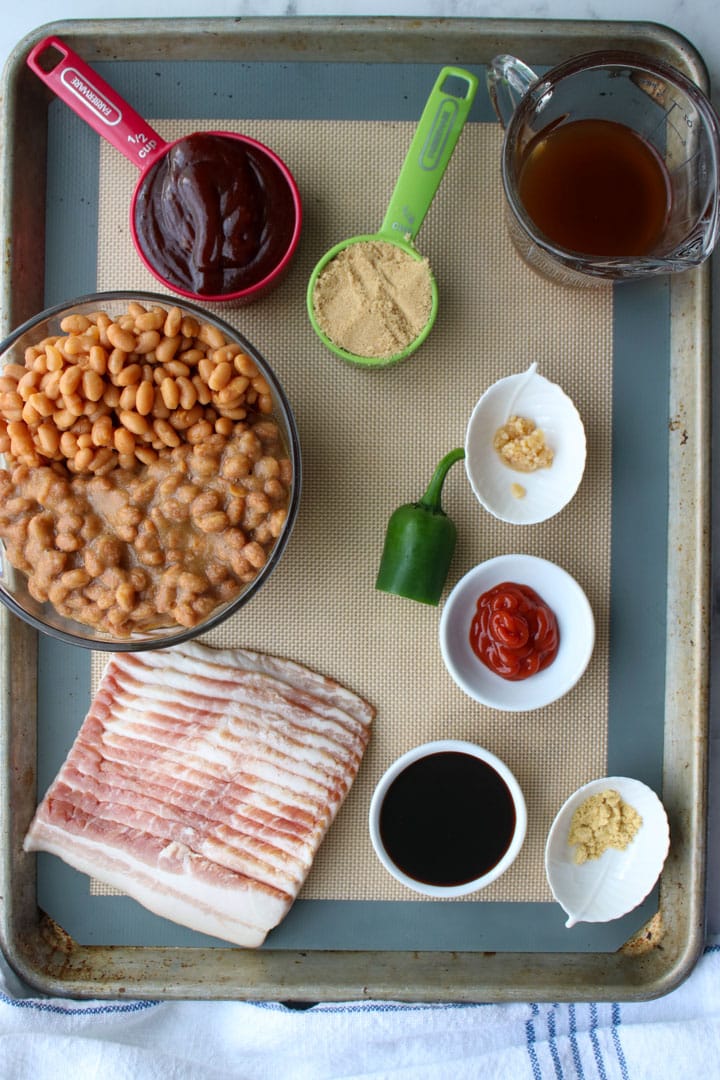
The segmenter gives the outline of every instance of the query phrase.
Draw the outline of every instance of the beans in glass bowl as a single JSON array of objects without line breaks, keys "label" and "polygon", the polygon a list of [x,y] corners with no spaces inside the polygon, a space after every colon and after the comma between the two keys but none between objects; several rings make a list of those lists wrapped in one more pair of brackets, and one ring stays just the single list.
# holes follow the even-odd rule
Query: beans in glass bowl
[{"label": "beans in glass bowl", "polygon": [[0,473],[0,534],[8,565],[0,582],[0,596],[17,613],[50,632],[74,641],[80,623],[80,643],[100,647],[159,647],[198,633],[226,616],[254,592],[279,557],[298,507],[300,458],[294,419],[278,381],[257,351],[231,327],[190,304],[175,305],[151,294],[116,293],[88,298],[45,313],[18,330],[2,347],[0,386],[0,447],[6,466]]}]

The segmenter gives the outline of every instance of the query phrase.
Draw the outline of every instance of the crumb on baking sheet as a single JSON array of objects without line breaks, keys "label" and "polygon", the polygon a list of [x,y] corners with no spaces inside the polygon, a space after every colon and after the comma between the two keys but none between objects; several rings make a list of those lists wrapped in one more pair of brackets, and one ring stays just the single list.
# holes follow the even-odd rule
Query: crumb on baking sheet
[{"label": "crumb on baking sheet", "polygon": [[522,472],[533,472],[541,468],[547,468],[552,465],[554,456],[552,449],[546,444],[543,431],[537,428],[533,421],[524,417],[514,415],[494,433],[493,445],[502,461],[512,469]]},{"label": "crumb on baking sheet", "polygon": [[641,929],[624,943],[620,950],[623,954],[631,956],[641,956],[657,948],[662,949],[662,943],[665,933],[665,927],[661,912],[658,911]]},{"label": "crumb on baking sheet", "polygon": [[623,800],[616,790],[607,790],[588,797],[578,808],[573,815],[568,836],[568,845],[575,846],[574,861],[579,865],[589,860],[598,858],[609,848],[624,850],[634,838],[642,823],[642,819],[635,809]]}]

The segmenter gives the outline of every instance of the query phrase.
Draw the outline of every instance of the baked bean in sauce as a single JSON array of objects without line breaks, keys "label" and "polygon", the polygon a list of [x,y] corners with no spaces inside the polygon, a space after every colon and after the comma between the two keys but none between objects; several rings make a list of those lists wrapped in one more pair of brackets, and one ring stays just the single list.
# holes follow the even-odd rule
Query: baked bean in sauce
[{"label": "baked bean in sauce", "polygon": [[0,532],[10,563],[27,575],[29,593],[39,602],[49,601],[61,615],[120,637],[175,623],[190,628],[207,617],[216,607],[233,599],[261,570],[286,520],[291,470],[275,421],[264,419],[252,424],[238,423],[231,439],[216,433],[194,447],[186,442],[134,473],[118,468],[102,476],[71,474],[53,465],[0,471]]},{"label": "baked bean in sauce", "polygon": [[0,533],[10,564],[27,575],[29,592],[38,603],[50,602],[61,615],[118,637],[163,626],[195,626],[219,606],[235,598],[261,571],[286,521],[293,478],[292,465],[279,425],[273,417],[269,384],[251,358],[235,343],[228,343],[219,328],[183,314],[179,308],[145,307],[132,301],[124,315],[70,313],[61,321],[60,332],[24,349],[24,363],[7,363],[0,378],[0,446],[7,468],[0,470]]}]

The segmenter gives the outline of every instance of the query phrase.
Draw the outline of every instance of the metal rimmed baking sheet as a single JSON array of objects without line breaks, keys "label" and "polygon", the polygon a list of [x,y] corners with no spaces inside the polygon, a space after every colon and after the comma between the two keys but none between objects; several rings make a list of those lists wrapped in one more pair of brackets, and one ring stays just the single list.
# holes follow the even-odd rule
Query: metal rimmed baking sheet
[{"label": "metal rimmed baking sheet", "polygon": [[[649,748],[637,744],[629,727],[618,732],[623,774],[653,770],[675,828],[676,840],[661,883],[660,906],[665,926],[663,947],[639,957],[616,951],[559,952],[550,947],[489,953],[481,944],[464,951],[438,937],[427,951],[417,942],[404,949],[402,940],[343,939],[328,944],[306,931],[304,948],[291,942],[253,955],[215,945],[163,945],[151,938],[139,948],[100,940],[84,944],[37,911],[35,862],[21,854],[21,841],[36,800],[36,738],[43,767],[44,721],[36,706],[37,642],[29,631],[3,613],[3,767],[10,782],[0,810],[3,840],[2,939],[8,958],[27,979],[47,992],[69,994],[338,1000],[359,996],[435,1000],[580,999],[649,997],[666,991],[688,972],[701,947],[707,703],[707,479],[709,450],[708,405],[708,271],[705,267],[661,289],[648,286],[648,296],[617,292],[614,311],[614,352],[630,361],[637,341],[660,342],[664,366],[642,401],[661,434],[665,498],[650,507],[662,525],[660,550],[665,588],[659,599],[665,651],[637,681],[637,705],[662,709],[661,738]],[[653,25],[466,20],[216,20],[69,23],[53,27],[92,63],[105,64],[106,78],[117,65],[144,66],[169,62],[193,66],[222,61],[248,72],[254,64],[353,65],[433,65],[448,62],[479,66],[500,51],[516,52],[530,63],[546,65],[590,47],[633,45],[673,62],[702,83],[702,64],[681,38]],[[13,241],[3,280],[5,329],[44,305],[48,296],[37,274],[38,208],[54,204],[52,157],[26,167],[28,145],[43,148],[54,138],[45,95],[32,81],[16,52],[5,74],[5,229]],[[97,230],[95,176],[81,170],[77,201],[90,200],[80,220],[85,231]],[[620,436],[638,412],[616,379],[612,422]],[[87,668],[74,658],[75,681],[64,683],[65,696],[80,713],[88,690]],[[86,267],[70,259],[63,282],[68,295],[86,291]],[[628,534],[615,540],[617,552],[633,541],[634,523],[616,513],[612,524]],[[626,499],[644,495],[643,477],[625,474]],[[377,908],[353,912],[358,926],[376,921]],[[613,624],[609,627],[616,640],[628,629],[627,619]],[[43,642],[39,651],[43,672],[52,663]],[[634,686],[631,669],[625,671],[625,688]],[[640,336],[628,342],[623,327]],[[638,323],[639,303],[647,319]]]}]

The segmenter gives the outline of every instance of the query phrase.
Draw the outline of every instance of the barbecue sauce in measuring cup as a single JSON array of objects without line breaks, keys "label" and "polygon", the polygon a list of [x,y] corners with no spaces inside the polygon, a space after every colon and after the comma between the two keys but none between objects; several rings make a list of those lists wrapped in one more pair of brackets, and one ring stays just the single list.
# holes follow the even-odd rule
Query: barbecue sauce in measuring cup
[{"label": "barbecue sauce in measuring cup", "polygon": [[230,138],[224,134],[199,132],[181,139],[144,175],[133,199],[134,235],[147,266],[175,286],[205,297],[239,293],[263,280],[280,264],[292,241],[296,219],[295,202],[284,174],[268,152],[246,139]]},{"label": "barbecue sauce in measuring cup", "polygon": [[136,249],[147,269],[167,288],[192,300],[245,302],[257,298],[279,279],[298,245],[302,216],[300,196],[292,174],[281,159],[260,142],[232,132],[196,132],[169,144],[59,38],[47,37],[32,49],[26,62],[38,77],[89,125],[142,171],[131,204],[130,225]]}]

